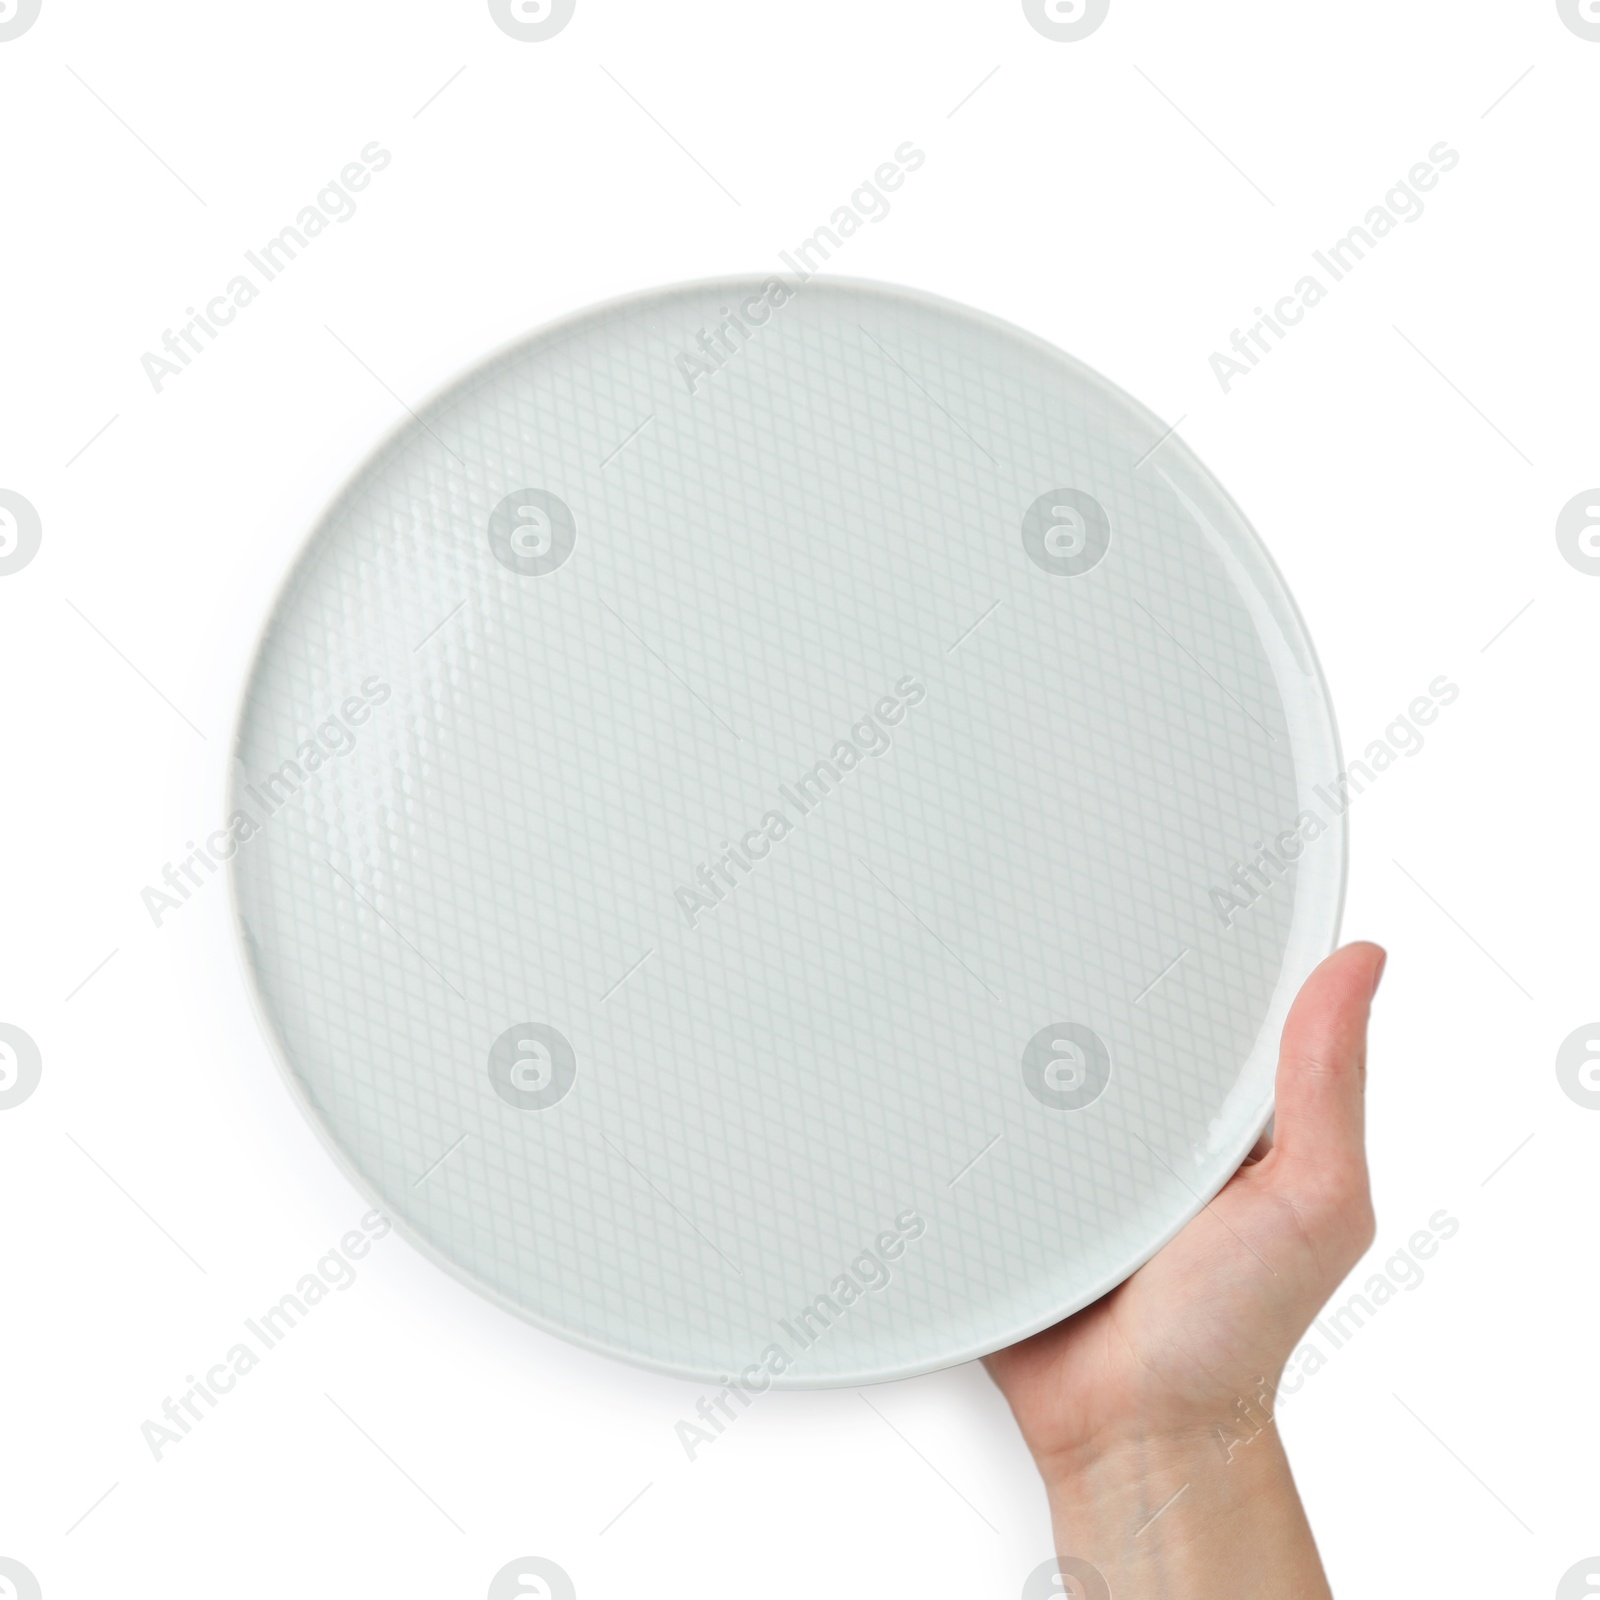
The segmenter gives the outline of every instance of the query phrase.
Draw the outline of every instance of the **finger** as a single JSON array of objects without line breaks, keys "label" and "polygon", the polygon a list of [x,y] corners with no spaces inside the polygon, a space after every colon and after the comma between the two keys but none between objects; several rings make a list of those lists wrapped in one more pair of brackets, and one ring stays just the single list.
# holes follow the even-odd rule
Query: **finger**
[{"label": "finger", "polygon": [[1371,1001],[1386,962],[1386,952],[1375,944],[1362,942],[1345,946],[1324,960],[1305,982],[1290,1011],[1283,1032],[1277,1078],[1275,1142],[1280,1168],[1309,1178],[1332,1179],[1365,1176],[1364,1111],[1367,1025]]}]

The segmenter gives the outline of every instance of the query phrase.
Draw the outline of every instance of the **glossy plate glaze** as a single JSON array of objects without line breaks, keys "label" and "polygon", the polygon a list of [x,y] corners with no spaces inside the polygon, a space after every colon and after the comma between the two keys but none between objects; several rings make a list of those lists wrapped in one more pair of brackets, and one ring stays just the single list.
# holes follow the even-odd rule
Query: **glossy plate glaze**
[{"label": "glossy plate glaze", "polygon": [[756,1387],[842,1385],[899,1377],[973,1358],[1047,1325],[1117,1285],[1225,1183],[1269,1117],[1277,1038],[1293,990],[1335,941],[1344,873],[1344,823],[1314,789],[1340,767],[1326,692],[1294,605],[1246,520],[1178,437],[1108,382],[1038,339],[965,308],[885,285],[748,279],[667,289],[584,312],[495,357],[425,408],[363,467],[312,537],[276,605],[246,690],[233,775],[235,905],[257,1000],[292,1084],[353,1175],[437,1261],[542,1329],[659,1370]]}]

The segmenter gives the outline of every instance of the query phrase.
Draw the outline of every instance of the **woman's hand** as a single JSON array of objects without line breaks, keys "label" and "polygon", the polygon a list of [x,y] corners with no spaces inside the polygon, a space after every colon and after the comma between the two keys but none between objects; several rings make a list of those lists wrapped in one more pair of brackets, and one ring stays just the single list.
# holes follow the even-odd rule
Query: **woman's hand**
[{"label": "woman's hand", "polygon": [[[1322,963],[1304,984],[1284,1027],[1276,1089],[1275,1141],[1264,1139],[1216,1198],[1161,1251],[1114,1292],[1062,1323],[987,1359],[987,1367],[1009,1402],[1049,1490],[1059,1555],[1093,1563],[1119,1599],[1275,1596],[1307,1600],[1329,1593],[1270,1415],[1284,1363],[1318,1311],[1373,1240],[1374,1226],[1363,1142],[1367,1012],[1387,956],[1376,944],[1345,946]],[[1066,1592],[1095,1596],[1094,1585],[1063,1558]]]}]

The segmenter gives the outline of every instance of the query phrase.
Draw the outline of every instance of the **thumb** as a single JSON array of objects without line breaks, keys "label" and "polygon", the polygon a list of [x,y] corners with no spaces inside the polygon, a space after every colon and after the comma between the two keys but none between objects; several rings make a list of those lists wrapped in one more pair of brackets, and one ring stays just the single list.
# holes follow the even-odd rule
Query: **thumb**
[{"label": "thumb", "polygon": [[1292,1187],[1329,1194],[1366,1193],[1364,1114],[1367,1025],[1371,1001],[1388,956],[1377,944],[1359,942],[1339,948],[1315,969],[1299,992],[1284,1026],[1276,1084],[1275,1166]]}]

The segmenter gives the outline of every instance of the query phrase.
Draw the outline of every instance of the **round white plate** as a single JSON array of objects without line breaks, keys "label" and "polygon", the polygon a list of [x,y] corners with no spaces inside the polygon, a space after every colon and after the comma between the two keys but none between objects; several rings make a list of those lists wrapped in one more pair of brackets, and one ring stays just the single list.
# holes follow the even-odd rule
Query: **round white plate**
[{"label": "round white plate", "polygon": [[311,1114],[358,1180],[441,1264],[544,1329],[651,1368],[749,1387],[842,1385],[904,1376],[978,1356],[1049,1324],[1118,1284],[1191,1217],[1232,1173],[1268,1119],[1278,1032],[1295,987],[1336,939],[1345,831],[1325,785],[1340,769],[1327,695],[1294,605],[1245,519],[1176,435],[1105,380],[1038,340],[965,308],[885,285],[748,279],[667,289],[582,313],[497,356],[429,405],[366,464],[312,537],[278,602],[255,663],[238,732],[229,848],[242,935],[262,1015]]}]

